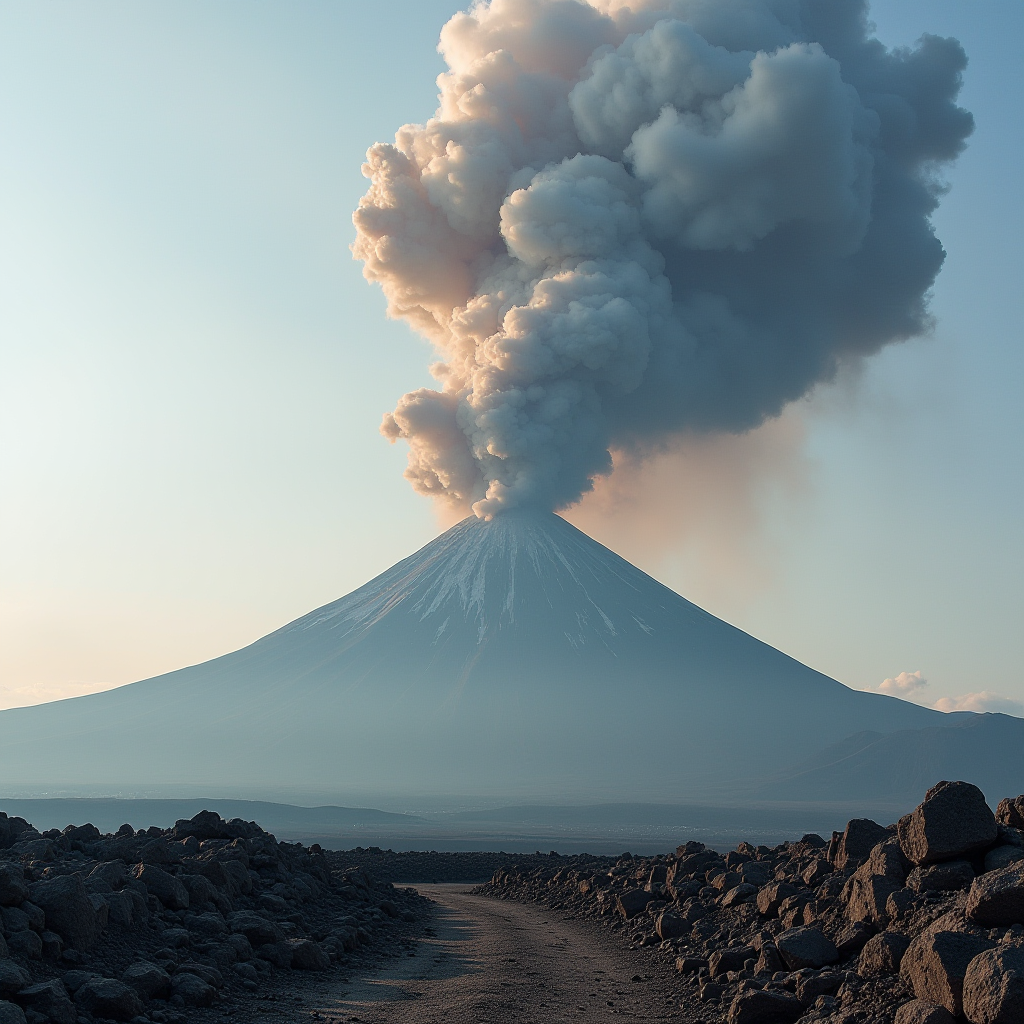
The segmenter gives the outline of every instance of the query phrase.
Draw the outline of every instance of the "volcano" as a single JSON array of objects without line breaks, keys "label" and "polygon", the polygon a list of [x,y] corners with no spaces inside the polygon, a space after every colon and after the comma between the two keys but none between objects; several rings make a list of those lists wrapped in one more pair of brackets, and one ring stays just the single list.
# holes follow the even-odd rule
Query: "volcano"
[{"label": "volcano", "polygon": [[881,736],[959,725],[1000,716],[946,715],[887,696],[851,690],[698,608],[552,513],[508,511],[487,522],[472,516],[357,590],[224,657],[98,694],[0,713],[0,779],[18,789],[69,786],[219,788],[223,793],[263,789],[382,795],[594,800],[743,799],[776,773],[786,777],[785,799],[799,799],[800,771],[785,773],[858,734]]}]

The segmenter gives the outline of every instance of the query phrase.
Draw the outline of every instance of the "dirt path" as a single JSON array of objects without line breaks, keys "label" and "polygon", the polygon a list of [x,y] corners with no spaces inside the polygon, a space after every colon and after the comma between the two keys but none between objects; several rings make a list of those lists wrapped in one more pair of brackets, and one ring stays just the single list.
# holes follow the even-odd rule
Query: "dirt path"
[{"label": "dirt path", "polygon": [[559,1024],[563,1022],[620,1022],[624,1019],[688,1021],[695,1017],[681,1010],[671,969],[627,948],[610,935],[542,907],[509,903],[472,895],[466,885],[422,885],[416,887],[438,905],[432,935],[419,943],[415,953],[377,972],[354,977],[331,998],[312,1010],[322,1019],[382,1024]]}]

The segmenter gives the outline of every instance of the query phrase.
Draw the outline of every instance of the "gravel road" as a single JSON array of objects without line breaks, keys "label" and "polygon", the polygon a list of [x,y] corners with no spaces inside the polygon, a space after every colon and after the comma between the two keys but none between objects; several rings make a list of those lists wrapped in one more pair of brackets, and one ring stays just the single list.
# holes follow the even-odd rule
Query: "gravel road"
[{"label": "gravel road", "polygon": [[379,1024],[555,1024],[562,1022],[619,1022],[624,1019],[695,1021],[712,1017],[709,1007],[680,1008],[681,993],[670,966],[642,956],[596,926],[566,919],[546,908],[494,900],[471,894],[468,885],[418,885],[417,889],[437,904],[433,932],[418,943],[415,952],[376,972],[354,976],[331,997],[312,1008],[314,1019]]}]

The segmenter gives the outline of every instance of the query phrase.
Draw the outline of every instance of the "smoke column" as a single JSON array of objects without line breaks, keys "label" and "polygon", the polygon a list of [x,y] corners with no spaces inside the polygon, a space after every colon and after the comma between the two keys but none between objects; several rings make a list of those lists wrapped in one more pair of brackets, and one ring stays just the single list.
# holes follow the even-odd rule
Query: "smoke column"
[{"label": "smoke column", "polygon": [[924,35],[913,49],[888,50],[874,38],[861,0],[560,0],[490,0],[450,19],[438,44],[450,70],[439,77],[439,110],[425,125],[407,125],[369,150],[364,170],[371,183],[355,214],[354,255],[387,295],[389,315],[404,318],[434,343],[442,358],[431,368],[441,388],[411,391],[383,421],[382,433],[410,444],[408,477],[418,491],[472,508],[482,518],[521,504],[555,510],[573,504],[612,468],[610,450],[640,453],[678,434],[748,432],[833,375],[842,360],[864,356],[928,328],[926,297],[945,256],[929,220],[943,189],[937,172],[960,152],[973,127],[971,115],[955,104],[967,58],[957,41]]}]

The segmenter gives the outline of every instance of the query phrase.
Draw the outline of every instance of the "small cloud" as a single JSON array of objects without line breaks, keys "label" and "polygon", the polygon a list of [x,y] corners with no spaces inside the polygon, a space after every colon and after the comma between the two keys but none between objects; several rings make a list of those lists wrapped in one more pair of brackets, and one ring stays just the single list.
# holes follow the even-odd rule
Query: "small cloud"
[{"label": "small cloud", "polygon": [[937,700],[934,706],[938,710],[945,712],[960,711],[983,712],[995,712],[1024,718],[1024,703],[1014,699],[1005,697],[992,691],[984,690],[976,693],[970,693],[957,697],[944,697]]},{"label": "small cloud", "polygon": [[929,681],[923,676],[920,670],[913,672],[901,672],[895,677],[885,679],[878,687],[879,691],[890,695],[906,697],[927,686]]}]

